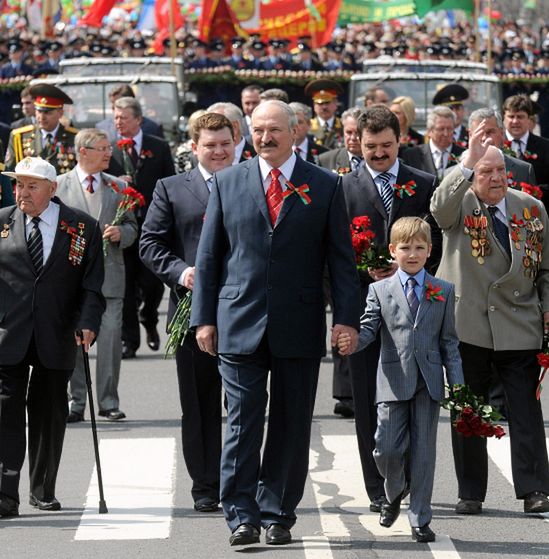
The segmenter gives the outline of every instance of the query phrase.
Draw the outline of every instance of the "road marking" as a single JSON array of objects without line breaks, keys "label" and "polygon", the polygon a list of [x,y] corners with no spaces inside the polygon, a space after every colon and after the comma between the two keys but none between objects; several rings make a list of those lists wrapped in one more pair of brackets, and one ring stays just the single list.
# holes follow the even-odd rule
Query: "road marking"
[{"label": "road marking", "polygon": [[117,540],[164,539],[169,537],[173,505],[175,464],[175,438],[149,438],[145,439],[104,439],[100,441],[100,455],[105,499],[109,512],[105,514],[98,514],[99,493],[95,466],[92,474],[85,507],[78,530],[75,535],[75,540]]},{"label": "road marking", "polygon": [[[499,440],[492,437],[487,439],[488,452],[491,459],[510,484],[513,485],[511,461],[510,440],[509,434]],[[549,522],[549,513],[540,513],[539,516],[542,516],[546,522]],[[549,439],[546,439],[546,444],[549,448]]]}]

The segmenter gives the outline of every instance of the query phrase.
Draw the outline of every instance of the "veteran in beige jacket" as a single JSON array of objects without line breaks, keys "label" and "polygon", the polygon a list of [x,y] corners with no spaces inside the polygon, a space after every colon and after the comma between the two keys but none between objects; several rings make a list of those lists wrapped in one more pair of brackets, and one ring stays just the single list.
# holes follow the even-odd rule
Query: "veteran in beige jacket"
[{"label": "veteran in beige jacket", "polygon": [[[484,132],[482,123],[470,137],[470,148],[459,166],[446,177],[435,191],[431,203],[431,211],[443,232],[443,254],[437,276],[456,284],[456,327],[459,339],[465,380],[475,393],[487,398],[492,368],[496,369],[502,380],[508,404],[509,429],[512,433],[511,444],[513,479],[517,498],[524,499],[524,512],[529,513],[549,512],[549,470],[541,405],[535,395],[540,370],[536,356],[541,347],[544,327],[549,321],[549,251],[543,252],[543,246],[549,227],[549,219],[542,203],[529,195],[508,188],[503,153],[491,144],[491,139],[482,140]],[[486,439],[478,437],[466,438],[453,431],[453,448],[460,498],[455,511],[462,514],[479,514],[486,494],[488,469]]]}]

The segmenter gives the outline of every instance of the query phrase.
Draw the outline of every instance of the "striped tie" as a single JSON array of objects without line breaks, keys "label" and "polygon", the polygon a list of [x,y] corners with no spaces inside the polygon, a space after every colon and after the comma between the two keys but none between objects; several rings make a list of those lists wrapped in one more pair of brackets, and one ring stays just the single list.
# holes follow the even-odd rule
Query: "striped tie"
[{"label": "striped tie", "polygon": [[393,188],[391,185],[391,178],[392,174],[389,172],[385,172],[378,175],[377,179],[378,178],[381,189],[381,195],[382,201],[388,216],[390,213],[392,204],[393,194]]},{"label": "striped tie", "polygon": [[41,232],[39,227],[40,219],[39,217],[33,217],[32,220],[33,224],[33,228],[27,240],[27,247],[36,272],[39,275],[43,267],[43,241]]},{"label": "striped tie", "polygon": [[281,170],[272,168],[271,173],[271,182],[266,194],[268,210],[271,222],[273,227],[275,226],[283,201],[282,187],[279,178],[281,174]]},{"label": "striped tie", "polygon": [[419,300],[415,291],[415,287],[417,283],[416,279],[410,276],[407,281],[407,292],[406,297],[413,317],[416,317],[419,305]]}]

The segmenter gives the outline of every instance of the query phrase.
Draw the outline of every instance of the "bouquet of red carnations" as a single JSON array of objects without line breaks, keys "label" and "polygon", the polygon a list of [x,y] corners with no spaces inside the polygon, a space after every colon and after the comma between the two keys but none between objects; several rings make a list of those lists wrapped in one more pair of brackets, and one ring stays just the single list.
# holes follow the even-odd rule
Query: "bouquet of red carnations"
[{"label": "bouquet of red carnations", "polygon": [[376,234],[370,229],[371,221],[367,215],[355,217],[352,221],[350,226],[351,232],[351,238],[358,270],[367,272],[369,268],[375,269],[390,267],[392,260],[387,250],[383,250],[376,246],[373,240]]},{"label": "bouquet of red carnations", "polygon": [[503,417],[497,409],[489,405],[485,404],[483,398],[475,395],[467,385],[456,384],[449,388],[450,395],[441,401],[441,406],[445,409],[450,410],[453,419],[452,423],[458,433],[465,437],[477,436],[484,437],[490,437],[494,436],[499,439],[505,435],[504,428],[493,423]]}]

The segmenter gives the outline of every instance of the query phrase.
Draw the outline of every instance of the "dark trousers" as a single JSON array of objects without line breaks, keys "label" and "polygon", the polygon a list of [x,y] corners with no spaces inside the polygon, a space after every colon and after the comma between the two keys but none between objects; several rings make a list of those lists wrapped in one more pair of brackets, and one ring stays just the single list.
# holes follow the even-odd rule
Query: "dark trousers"
[{"label": "dark trousers", "polygon": [[[279,523],[289,528],[293,526],[296,520],[295,510],[302,497],[308,473],[308,465],[311,424],[317,387],[320,359],[285,359],[272,356],[265,337],[257,349],[252,355],[219,355],[219,365],[228,405],[227,425],[221,463],[221,500],[226,520],[231,530],[243,523],[249,523],[257,527]],[[262,460],[260,455],[263,438],[267,398],[267,381],[271,370],[270,385],[269,419]]]},{"label": "dark trousers", "polygon": [[216,358],[198,349],[194,335],[189,334],[184,343],[176,352],[176,361],[179,391],[182,413],[182,439],[183,453],[186,466],[193,483],[191,492],[194,500],[207,497],[219,501],[219,488],[221,445],[221,378],[218,371]]},{"label": "dark trousers", "polygon": [[385,495],[384,479],[379,472],[373,456],[373,452],[375,448],[375,434],[377,426],[377,412],[375,403],[376,389],[376,375],[380,350],[380,342],[379,338],[365,349],[350,356],[349,361],[353,398],[355,409],[355,425],[364,481],[367,493],[371,500]]},{"label": "dark trousers", "polygon": [[154,328],[158,322],[158,309],[164,293],[164,285],[159,278],[141,262],[138,252],[138,240],[124,250],[125,276],[126,281],[123,314],[122,340],[128,348],[138,349],[140,345],[140,322],[147,328]]},{"label": "dark trousers", "polygon": [[28,414],[28,452],[29,458],[30,492],[40,500],[48,500],[55,496],[56,479],[60,462],[68,412],[67,386],[72,371],[48,369],[39,362],[33,340],[22,363],[12,366],[0,366],[0,493],[7,495],[19,501],[19,488],[20,472],[24,463],[26,443],[25,425],[26,421],[25,406]]},{"label": "dark trousers", "polygon": [[[487,399],[492,375],[492,367],[495,367],[502,382],[507,402],[513,481],[517,498],[521,498],[534,491],[542,491],[549,494],[549,468],[541,404],[534,396],[540,369],[536,358],[537,350],[496,351],[460,342],[460,352],[463,364],[465,383],[469,385],[474,393]],[[460,499],[471,499],[484,501],[487,489],[488,463],[486,439],[479,437],[465,438],[452,429],[452,441],[459,494]]]},{"label": "dark trousers", "polygon": [[350,372],[349,357],[339,355],[338,351],[332,351],[333,363],[333,373],[332,394],[334,399],[343,401],[348,400],[352,400],[352,390]]}]

